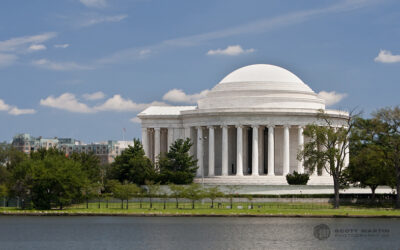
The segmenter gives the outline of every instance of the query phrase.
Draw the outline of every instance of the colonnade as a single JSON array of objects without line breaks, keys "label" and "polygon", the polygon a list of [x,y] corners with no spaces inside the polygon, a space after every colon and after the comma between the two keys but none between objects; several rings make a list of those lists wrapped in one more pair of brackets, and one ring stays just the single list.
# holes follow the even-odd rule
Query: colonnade
[{"label": "colonnade", "polygon": [[[229,143],[235,143],[229,137],[228,128],[236,128],[236,172],[232,175],[243,176],[244,146],[243,137],[245,128],[251,127],[252,134],[251,137],[251,157],[251,166],[247,166],[251,169],[251,176],[259,176],[259,155],[261,150],[259,142],[260,138],[259,131],[260,127],[268,129],[267,142],[267,176],[281,175],[286,176],[290,171],[290,144],[292,139],[290,135],[289,129],[297,129],[296,149],[302,149],[304,143],[303,126],[283,124],[277,127],[283,128],[283,143],[280,145],[283,157],[281,163],[279,174],[277,174],[275,155],[275,125],[269,125],[265,126],[257,125],[239,125],[205,126],[187,127],[183,128],[182,138],[191,138],[196,145],[195,152],[192,152],[196,157],[198,161],[197,177],[211,177],[216,175],[216,147],[215,130],[220,127],[222,132],[220,164],[221,164],[220,176],[229,176]],[[142,142],[147,156],[157,162],[157,157],[161,152],[161,129],[167,130],[167,150],[172,143],[174,138],[172,128],[142,128]],[[297,167],[293,167],[293,160],[292,163],[292,169],[300,173],[305,173],[303,161],[297,160]],[[205,143],[208,143],[208,160],[204,155]],[[208,161],[208,174],[205,176],[204,166],[205,160]],[[203,136],[206,128],[208,131],[208,139]],[[326,171],[322,171],[319,175],[328,175]],[[313,176],[318,175],[317,171],[314,171]]]},{"label": "colonnade", "polygon": [[[259,144],[259,125],[251,125],[252,131],[252,145],[251,176],[259,176],[259,155],[260,151]],[[236,139],[236,176],[243,176],[243,130],[245,126],[241,125],[235,125],[237,134]],[[271,176],[275,176],[275,135],[274,130],[275,126],[271,125],[266,127],[268,128],[268,168],[267,175]],[[222,125],[222,139],[221,152],[222,156],[221,165],[222,170],[221,173],[222,176],[228,176],[228,170],[229,166],[228,161],[228,145],[229,141],[228,134],[228,125]],[[209,146],[208,165],[208,176],[215,176],[215,126],[208,126],[209,134],[208,142]],[[283,142],[283,174],[284,176],[289,173],[290,165],[290,146],[289,125],[284,125]],[[203,146],[203,127],[196,127],[197,131],[197,151],[198,167],[197,175],[198,177],[203,176]],[[300,147],[304,144],[303,128],[300,125],[298,128],[299,142],[301,142]],[[304,166],[302,161],[298,161],[297,171],[304,174]]]}]

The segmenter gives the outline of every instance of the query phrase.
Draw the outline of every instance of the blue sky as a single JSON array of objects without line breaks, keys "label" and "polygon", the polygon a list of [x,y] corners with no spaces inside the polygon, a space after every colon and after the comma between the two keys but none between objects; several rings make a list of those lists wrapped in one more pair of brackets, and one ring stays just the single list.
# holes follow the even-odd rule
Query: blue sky
[{"label": "blue sky", "polygon": [[111,139],[122,139],[122,128],[126,128],[126,138],[140,137],[140,127],[135,118],[137,113],[152,103],[179,105],[192,105],[227,74],[241,66],[258,63],[274,64],[286,68],[296,74],[316,92],[328,100],[329,108],[340,109],[351,109],[358,107],[367,115],[380,107],[399,105],[400,46],[400,2],[396,0],[301,0],[291,1],[241,0],[182,1],[144,0],[42,0],[35,1],[2,0],[0,4],[0,141],[11,140],[15,133],[29,133],[35,136],[54,137],[71,137],[89,142]]}]

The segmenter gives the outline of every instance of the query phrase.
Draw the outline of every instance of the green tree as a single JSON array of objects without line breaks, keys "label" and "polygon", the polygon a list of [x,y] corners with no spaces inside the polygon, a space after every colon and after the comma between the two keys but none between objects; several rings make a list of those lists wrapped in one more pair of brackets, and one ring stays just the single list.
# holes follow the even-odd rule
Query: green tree
[{"label": "green tree", "polygon": [[68,157],[71,159],[75,161],[80,163],[82,170],[86,175],[90,181],[90,182],[95,183],[101,183],[102,179],[101,172],[101,168],[100,161],[99,157],[94,154],[93,152],[87,153],[83,152],[79,153],[78,152],[74,152]]},{"label": "green tree", "polygon": [[85,199],[86,203],[86,207],[88,210],[89,206],[89,200],[93,198],[97,198],[99,206],[98,204],[99,209],[100,207],[100,203],[101,191],[102,187],[100,183],[93,183],[88,179],[83,185],[82,189],[81,190],[82,194]]},{"label": "green tree", "polygon": [[28,199],[31,193],[31,186],[33,182],[33,165],[31,160],[27,159],[17,163],[14,162],[10,163],[10,174],[9,179],[7,183],[8,190],[11,197],[18,197],[19,199],[26,200]]},{"label": "green tree", "polygon": [[170,184],[168,184],[170,192],[171,192],[171,197],[175,198],[176,202],[176,208],[179,208],[179,198],[181,198],[184,192],[185,187],[181,185],[177,185],[172,183]]},{"label": "green tree", "polygon": [[37,209],[49,209],[52,203],[57,204],[62,209],[64,205],[70,204],[74,201],[80,199],[82,194],[81,191],[85,183],[87,183],[87,178],[84,172],[82,171],[79,163],[67,158],[62,155],[50,155],[41,160],[36,160],[32,159],[33,179],[31,191],[32,195],[32,201]]},{"label": "green tree", "polygon": [[7,191],[7,187],[5,185],[1,184],[0,185],[0,197],[6,197],[8,193]]},{"label": "green tree", "polygon": [[380,121],[382,125],[379,135],[381,139],[383,148],[387,159],[391,167],[395,173],[396,197],[396,209],[400,209],[400,105],[395,107],[391,108],[390,107],[381,109],[373,114],[374,119]]},{"label": "green tree", "polygon": [[341,183],[343,183],[344,175],[343,171],[345,167],[344,161],[348,155],[349,139],[350,132],[353,126],[353,120],[354,116],[351,114],[347,117],[342,117],[346,120],[346,124],[338,127],[323,111],[320,111],[318,118],[322,125],[316,124],[307,125],[302,133],[310,140],[304,144],[304,149],[298,153],[298,160],[304,160],[304,166],[311,172],[325,170],[332,176],[334,185],[334,208],[339,208],[339,194],[341,186]]},{"label": "green tree", "polygon": [[250,204],[250,209],[253,209],[254,208],[253,201],[254,197],[250,194],[246,195],[246,197]]},{"label": "green tree", "polygon": [[192,209],[196,208],[195,207],[195,201],[202,199],[204,197],[204,193],[201,186],[200,185],[196,183],[193,183],[185,187],[184,191],[183,196],[188,199],[191,200],[192,204]]},{"label": "green tree", "polygon": [[185,140],[181,139],[176,140],[170,147],[169,151],[165,155],[161,155],[159,161],[160,177],[161,183],[187,184],[192,183],[196,173],[197,167],[197,160],[193,159],[195,158],[188,153],[190,149],[193,144],[191,142],[189,138]]},{"label": "green tree", "polygon": [[169,198],[169,192],[168,194],[167,190],[160,188],[159,193],[158,191],[159,196],[163,202],[163,209],[166,209],[166,203]]},{"label": "green tree", "polygon": [[390,185],[395,174],[386,157],[381,136],[379,135],[382,125],[380,121],[376,119],[366,119],[358,118],[354,120],[354,125],[352,130],[350,140],[350,150],[351,154],[349,166],[344,171],[347,181],[357,186],[364,187],[370,187],[372,194],[372,200],[375,200],[375,190],[380,185]]},{"label": "green tree", "polygon": [[0,164],[4,166],[5,165],[7,170],[10,172],[20,163],[27,159],[28,158],[26,154],[12,147],[11,147],[8,146],[3,148],[3,152],[0,161],[1,161]]},{"label": "green tree", "polygon": [[137,196],[139,200],[139,208],[142,209],[143,201],[143,200],[147,195],[147,191],[145,189],[141,188],[140,189],[137,195]]},{"label": "green tree", "polygon": [[121,210],[123,207],[123,203],[125,199],[126,201],[126,209],[130,208],[129,207],[129,199],[136,196],[140,192],[140,188],[135,184],[124,182],[123,184],[119,183],[116,183],[112,188],[114,197],[120,199],[121,201]]},{"label": "green tree", "polygon": [[237,192],[240,188],[240,186],[236,185],[229,185],[231,186],[226,186],[226,187],[228,190],[227,195],[230,201],[230,208],[233,209],[233,199],[237,193]]},{"label": "green tree", "polygon": [[134,147],[130,146],[121,153],[121,155],[117,156],[111,166],[110,173],[110,178],[119,180],[121,182],[128,181],[136,184],[141,185],[145,184],[145,180],[154,180],[156,177],[156,172],[153,165],[149,159],[145,155],[142,144],[138,139],[134,139]]},{"label": "green tree", "polygon": [[210,187],[206,189],[205,190],[204,195],[211,200],[211,208],[214,208],[214,202],[217,198],[225,196],[224,195],[224,193],[220,191],[219,187],[217,186],[213,186],[215,187]]},{"label": "green tree", "polygon": [[8,192],[7,188],[4,184],[0,184],[0,198],[2,198],[3,202],[3,207],[7,206],[6,205],[6,198],[8,194]]},{"label": "green tree", "polygon": [[53,204],[60,206],[60,210],[64,205],[69,204],[73,201],[79,199],[81,195],[81,189],[86,180],[86,176],[81,170],[80,164],[72,160],[65,157],[63,153],[54,149],[46,150],[41,149],[37,152],[31,153],[30,158],[21,157],[17,154],[14,154],[16,161],[10,161],[10,172],[9,189],[12,194],[19,197],[23,200],[31,199],[35,208],[40,209],[50,209]]},{"label": "green tree", "polygon": [[154,183],[154,181],[150,181],[146,180],[145,183],[145,184],[147,188],[147,194],[149,198],[150,204],[150,209],[152,209],[153,205],[152,199],[158,195],[159,193],[160,187],[160,183]]}]

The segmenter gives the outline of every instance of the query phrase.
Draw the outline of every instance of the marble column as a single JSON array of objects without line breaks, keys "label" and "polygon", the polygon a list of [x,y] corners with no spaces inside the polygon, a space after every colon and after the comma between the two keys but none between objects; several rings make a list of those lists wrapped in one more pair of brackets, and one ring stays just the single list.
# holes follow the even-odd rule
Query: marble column
[{"label": "marble column", "polygon": [[213,126],[210,126],[208,127],[209,131],[209,147],[208,152],[209,159],[208,168],[209,166],[208,176],[214,176],[215,174],[215,130]]},{"label": "marble column", "polygon": [[197,177],[202,177],[203,175],[203,140],[204,142],[202,127],[197,127],[197,156],[198,162]]},{"label": "marble column", "polygon": [[274,150],[274,127],[273,125],[269,125],[268,128],[268,176],[273,176],[275,175],[274,162]]},{"label": "marble column", "polygon": [[253,125],[252,128],[252,176],[257,176],[259,175],[259,171],[258,169],[259,165],[258,161],[259,159],[258,155],[259,151],[258,146],[258,125]]},{"label": "marble column", "polygon": [[[185,141],[188,137],[190,139],[192,143],[195,143],[195,141],[192,135],[192,128],[190,127],[185,127],[184,129]],[[194,146],[192,146],[189,151],[189,154],[192,156],[196,155],[195,154],[194,150],[195,152]]]},{"label": "marble column", "polygon": [[220,127],[222,127],[222,176],[228,176],[228,126],[224,125]]},{"label": "marble column", "polygon": [[154,142],[155,147],[154,152],[154,156],[155,162],[158,162],[158,160],[160,153],[160,128],[158,127],[159,128],[154,128],[155,131]]},{"label": "marble column", "polygon": [[[298,138],[299,150],[303,150],[304,148],[304,141],[303,128],[304,127],[300,126],[298,128]],[[300,160],[298,160],[298,173],[304,173],[304,160],[302,159]]]},{"label": "marble column", "polygon": [[284,125],[283,145],[283,176],[285,176],[289,173],[290,155],[290,147],[289,130],[290,126],[288,125]]},{"label": "marble column", "polygon": [[190,131],[190,127],[184,127],[184,139],[191,138]]},{"label": "marble column", "polygon": [[171,144],[172,146],[174,136],[173,131],[175,130],[172,128],[168,128],[167,137],[167,152],[169,151]]},{"label": "marble column", "polygon": [[236,125],[237,131],[237,163],[236,161],[237,167],[236,176],[243,176],[243,126],[239,125],[237,127]]},{"label": "marble column", "polygon": [[145,152],[145,155],[149,158],[150,158],[149,149],[148,136],[149,138],[148,133],[148,129],[146,128],[142,128],[142,142],[143,148]]}]

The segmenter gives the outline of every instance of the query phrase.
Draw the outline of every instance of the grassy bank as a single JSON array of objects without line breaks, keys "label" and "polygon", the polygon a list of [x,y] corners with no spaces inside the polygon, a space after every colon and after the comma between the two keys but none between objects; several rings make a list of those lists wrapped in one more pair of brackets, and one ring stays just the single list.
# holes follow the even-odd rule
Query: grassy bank
[{"label": "grassy bank", "polygon": [[164,210],[164,203],[155,203],[151,209],[148,202],[142,203],[142,209],[139,203],[131,202],[126,210],[126,203],[123,210],[120,204],[114,204],[105,209],[106,204],[101,203],[98,209],[99,204],[91,203],[88,209],[85,204],[81,204],[69,207],[62,210],[58,210],[54,209],[50,210],[25,210],[13,208],[0,208],[0,214],[7,215],[120,215],[143,216],[279,216],[286,217],[284,216],[323,217],[400,217],[400,210],[396,210],[392,208],[380,208],[365,206],[343,206],[339,209],[333,209],[330,204],[315,204],[293,203],[282,203],[254,204],[252,209],[249,203],[243,204],[235,204],[231,210],[229,203],[219,204],[219,207],[211,208],[209,203],[197,204],[193,210],[190,203],[180,204],[180,208],[175,208],[175,204],[171,203],[167,204]]}]

